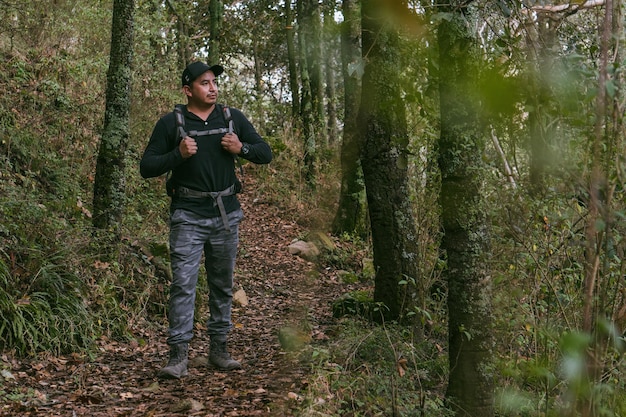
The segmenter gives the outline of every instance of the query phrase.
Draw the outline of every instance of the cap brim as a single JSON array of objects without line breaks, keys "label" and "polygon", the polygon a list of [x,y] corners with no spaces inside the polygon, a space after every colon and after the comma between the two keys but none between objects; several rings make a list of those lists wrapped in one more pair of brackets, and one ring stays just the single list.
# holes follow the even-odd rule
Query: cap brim
[{"label": "cap brim", "polygon": [[224,72],[224,68],[220,65],[217,64],[210,67],[209,70],[213,72],[213,73],[216,77],[220,75]]}]

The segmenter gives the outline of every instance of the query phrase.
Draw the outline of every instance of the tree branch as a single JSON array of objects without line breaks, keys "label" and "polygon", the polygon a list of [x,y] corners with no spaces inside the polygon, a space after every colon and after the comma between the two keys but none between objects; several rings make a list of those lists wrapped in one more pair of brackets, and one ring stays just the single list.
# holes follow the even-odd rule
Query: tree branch
[{"label": "tree branch", "polygon": [[540,12],[544,12],[557,13],[566,12],[572,14],[582,9],[587,9],[591,8],[605,5],[606,0],[587,0],[580,4],[573,3],[569,3],[556,5],[537,5],[530,8],[533,11]]},{"label": "tree branch", "polygon": [[502,160],[504,172],[508,180],[511,184],[513,188],[516,188],[516,183],[513,171],[510,166],[507,159],[505,154],[493,129],[492,128],[491,135],[492,141],[497,152]]}]

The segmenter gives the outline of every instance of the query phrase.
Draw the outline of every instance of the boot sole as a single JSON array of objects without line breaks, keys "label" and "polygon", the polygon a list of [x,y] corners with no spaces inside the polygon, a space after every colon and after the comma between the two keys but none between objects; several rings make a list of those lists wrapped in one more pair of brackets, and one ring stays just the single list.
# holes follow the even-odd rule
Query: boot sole
[{"label": "boot sole", "polygon": [[180,378],[188,375],[188,372],[186,371],[179,375],[174,374],[166,372],[160,371],[157,373],[157,377],[161,379],[180,379]]},{"label": "boot sole", "polygon": [[242,365],[241,364],[229,367],[221,367],[217,365],[210,361],[208,361],[208,367],[224,371],[230,371],[235,370],[242,369]]}]

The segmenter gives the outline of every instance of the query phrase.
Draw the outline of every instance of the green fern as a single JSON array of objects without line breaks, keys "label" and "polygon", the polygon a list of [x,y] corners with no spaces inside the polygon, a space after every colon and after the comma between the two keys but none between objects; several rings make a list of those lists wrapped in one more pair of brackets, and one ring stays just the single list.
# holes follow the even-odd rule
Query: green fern
[{"label": "green fern", "polygon": [[43,350],[59,353],[89,347],[96,334],[95,320],[90,314],[86,307],[83,295],[85,291],[84,285],[78,277],[64,270],[61,266],[51,263],[41,266],[30,282],[21,282],[20,288],[27,288],[22,294],[12,289],[16,286],[9,284],[19,282],[20,278],[12,275],[4,259],[0,256],[0,339],[5,340],[5,346],[14,349],[20,354],[31,354]]}]

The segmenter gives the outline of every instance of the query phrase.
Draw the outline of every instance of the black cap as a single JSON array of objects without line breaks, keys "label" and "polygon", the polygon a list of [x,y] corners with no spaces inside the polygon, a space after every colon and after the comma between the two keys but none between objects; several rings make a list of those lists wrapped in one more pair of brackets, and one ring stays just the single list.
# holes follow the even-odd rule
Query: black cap
[{"label": "black cap", "polygon": [[201,61],[197,61],[188,65],[183,72],[181,78],[182,86],[189,85],[198,77],[208,71],[212,71],[216,77],[223,73],[225,71],[221,65],[216,65],[210,66]]}]

